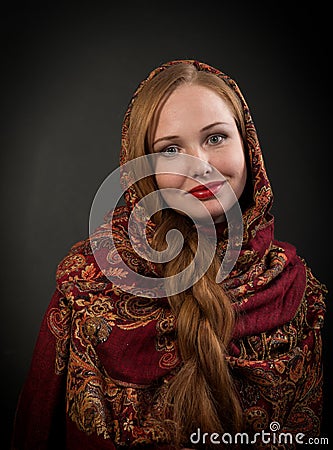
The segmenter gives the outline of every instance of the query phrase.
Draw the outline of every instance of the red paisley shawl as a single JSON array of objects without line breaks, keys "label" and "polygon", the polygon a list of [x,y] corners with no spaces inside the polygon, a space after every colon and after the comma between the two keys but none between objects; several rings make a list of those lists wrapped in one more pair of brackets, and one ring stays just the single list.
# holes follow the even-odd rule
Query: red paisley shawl
[{"label": "red paisley shawl", "polygon": [[[169,435],[162,425],[161,414],[164,389],[181,363],[175,337],[176,321],[165,298],[146,298],[124,292],[109,281],[94,258],[89,239],[75,244],[58,266],[56,290],[45,315],[35,349],[29,374],[21,394],[17,410],[12,449],[116,449],[128,446],[138,448],[172,448]],[[243,214],[244,232],[243,247],[234,269],[223,282],[226,292],[230,293],[239,314],[227,358],[235,375],[249,434],[269,429],[270,422],[279,422],[280,431],[305,434],[306,438],[319,435],[322,403],[321,332],[325,308],[323,298],[326,288],[318,282],[292,245],[274,240],[274,220],[270,212],[273,197],[254,125],[247,105],[236,83],[225,74],[201,62],[187,60],[182,62],[195,65],[197,69],[214,73],[226,81],[242,100],[246,121],[248,158],[252,185],[252,202]],[[116,263],[111,264],[107,242],[111,227],[118,251],[130,269],[148,276],[158,277],[153,265],[135,255],[129,241],[127,228],[129,216],[138,199],[131,187],[126,194],[126,206],[119,206],[114,211],[112,221],[106,220],[93,237],[94,250],[108,261],[109,270],[117,271]],[[132,105],[143,86],[159,72],[181,61],[172,61],[156,69],[138,86],[124,118],[120,161],[122,165],[127,161],[128,126]],[[219,234],[218,250],[222,255],[227,241],[222,230]],[[149,223],[147,228],[153,233],[155,224]],[[118,267],[118,277],[125,276]]]}]

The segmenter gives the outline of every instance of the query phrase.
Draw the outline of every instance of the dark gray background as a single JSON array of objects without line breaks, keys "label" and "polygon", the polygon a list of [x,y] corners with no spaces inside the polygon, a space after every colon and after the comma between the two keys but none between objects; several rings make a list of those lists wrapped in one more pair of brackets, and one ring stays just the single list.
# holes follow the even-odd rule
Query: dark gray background
[{"label": "dark gray background", "polygon": [[[292,10],[282,2],[258,2],[260,6],[230,2],[175,3],[146,1],[118,6],[111,2],[66,4],[47,2],[8,3],[1,15],[2,111],[1,179],[2,183],[2,256],[1,339],[2,385],[1,408],[3,416],[2,444],[7,445],[18,394],[28,369],[41,320],[55,287],[55,267],[73,243],[87,236],[91,202],[102,181],[118,164],[121,125],[127,105],[137,85],[153,68],[170,59],[195,58],[222,69],[237,81],[250,106],[256,124],[275,198],[273,211],[276,217],[276,238],[292,242],[311,267],[315,275],[330,288],[331,278],[329,255],[331,242],[329,213],[331,205],[330,143],[331,125],[328,95],[328,10],[319,3]],[[323,435],[328,436],[328,400],[333,396],[328,380],[332,375],[328,355],[332,334],[332,320],[328,313],[324,333],[324,357],[326,378]]]}]

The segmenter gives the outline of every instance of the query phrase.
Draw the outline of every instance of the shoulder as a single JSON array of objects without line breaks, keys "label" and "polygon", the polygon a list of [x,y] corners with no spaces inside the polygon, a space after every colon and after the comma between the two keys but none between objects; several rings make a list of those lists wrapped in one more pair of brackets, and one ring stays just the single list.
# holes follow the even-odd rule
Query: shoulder
[{"label": "shoulder", "polygon": [[311,329],[317,329],[322,328],[324,322],[324,318],[326,310],[326,296],[328,292],[326,286],[316,277],[303,256],[298,253],[296,247],[289,243],[283,242],[283,246],[285,250],[288,260],[287,268],[291,271],[299,274],[304,281],[303,285],[304,285],[302,298],[296,314],[296,318],[298,317],[300,312],[303,317],[303,327]]},{"label": "shoulder", "polygon": [[68,252],[58,264],[56,272],[56,279],[57,287],[63,294],[67,294],[75,288],[81,291],[99,291],[104,289],[110,283],[101,269],[96,259],[96,252],[101,252],[109,247],[111,236],[115,243],[119,242],[123,243],[127,241],[127,232],[128,210],[126,206],[119,206],[105,217],[105,221],[90,236],[83,240],[77,242],[71,246]]}]

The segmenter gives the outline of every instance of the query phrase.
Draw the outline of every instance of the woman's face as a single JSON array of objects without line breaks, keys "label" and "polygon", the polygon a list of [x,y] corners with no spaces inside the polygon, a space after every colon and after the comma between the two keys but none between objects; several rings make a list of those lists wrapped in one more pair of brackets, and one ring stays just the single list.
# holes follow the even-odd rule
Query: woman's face
[{"label": "woman's face", "polygon": [[[178,189],[168,192],[163,190],[162,195],[168,206],[182,213],[186,213],[195,220],[203,222],[209,213],[215,222],[223,221],[225,212],[235,204],[235,197],[239,199],[245,187],[247,172],[242,140],[239,133],[233,116],[225,101],[214,90],[198,85],[181,85],[167,99],[160,111],[151,151],[158,154],[155,167],[156,173],[156,181],[159,189],[171,188]],[[207,209],[198,207],[198,201],[204,204]],[[228,184],[236,195],[229,196],[230,190]],[[181,155],[188,155],[196,158],[186,158]],[[164,171],[172,173],[160,173]]]}]

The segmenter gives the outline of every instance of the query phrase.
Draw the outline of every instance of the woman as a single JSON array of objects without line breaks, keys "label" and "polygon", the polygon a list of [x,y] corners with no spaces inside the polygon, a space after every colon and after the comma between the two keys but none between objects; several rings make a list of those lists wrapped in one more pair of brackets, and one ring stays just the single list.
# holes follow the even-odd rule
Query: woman
[{"label": "woman", "polygon": [[[13,442],[13,449],[50,448],[86,449],[151,448],[220,448],[247,443],[259,448],[289,448],[320,433],[322,398],[321,329],[325,308],[323,298],[327,290],[318,282],[292,245],[274,239],[274,220],[270,212],[273,197],[253,122],[247,105],[235,82],[222,72],[199,61],[169,61],[155,70],[138,87],[126,113],[123,125],[121,154],[122,180],[131,178],[126,166],[140,156],[150,158],[155,174],[135,178],[136,184],[126,183],[125,206],[118,206],[89,239],[74,245],[57,269],[57,288],[44,318],[29,374],[18,405]],[[184,242],[170,261],[152,262],[137,254],[131,245],[128,225],[130,216],[141,200],[158,190],[159,206],[144,223],[148,242],[155,251],[161,252],[176,242],[166,238],[168,232],[176,228],[181,231]],[[231,231],[227,214],[240,204],[242,233],[234,264],[220,282],[216,282],[222,260],[226,257]],[[166,280],[166,295],[143,295],[131,274]],[[186,284],[186,276],[172,284],[177,274],[185,270],[198,256],[190,274],[191,283]],[[209,257],[215,237],[217,242],[206,270],[195,278],[196,273]],[[205,250],[199,253],[199,231]],[[227,195],[227,185],[235,195]]]}]

